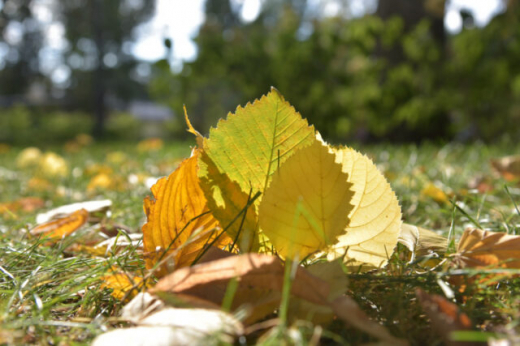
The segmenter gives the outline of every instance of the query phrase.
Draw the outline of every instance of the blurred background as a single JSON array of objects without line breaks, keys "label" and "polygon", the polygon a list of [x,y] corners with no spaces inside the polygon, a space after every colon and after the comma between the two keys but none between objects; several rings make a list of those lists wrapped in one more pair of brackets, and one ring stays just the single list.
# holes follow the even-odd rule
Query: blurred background
[{"label": "blurred background", "polygon": [[198,0],[0,0],[0,144],[19,145],[66,142],[84,133],[99,139],[131,141],[153,136],[174,140],[186,138],[182,104],[186,105],[193,125],[203,133],[236,107],[263,95],[273,86],[331,142],[395,142],[496,140],[502,138],[517,139],[520,133],[520,3],[515,0]]}]

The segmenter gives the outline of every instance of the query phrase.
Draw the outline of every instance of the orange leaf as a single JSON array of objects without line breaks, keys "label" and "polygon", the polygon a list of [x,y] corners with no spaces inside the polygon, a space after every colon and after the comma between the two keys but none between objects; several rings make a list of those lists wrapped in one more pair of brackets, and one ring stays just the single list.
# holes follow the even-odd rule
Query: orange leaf
[{"label": "orange leaf", "polygon": [[[194,150],[191,157],[183,161],[177,169],[167,178],[160,179],[151,189],[155,200],[147,197],[144,201],[144,210],[147,216],[147,223],[142,227],[146,265],[148,269],[153,268],[157,262],[166,259],[157,270],[156,275],[160,277],[172,271],[171,269],[188,265],[192,263],[206,246],[210,244],[221,232],[218,221],[209,212],[206,199],[201,188],[197,174],[198,168],[197,160],[201,150]],[[219,246],[227,244],[231,240],[223,233],[214,245]]]},{"label": "orange leaf", "polygon": [[451,340],[451,333],[455,331],[468,330],[472,330],[472,323],[468,316],[459,310],[458,306],[439,295],[431,295],[418,288],[416,291],[416,295],[421,306],[431,321],[432,328],[445,340],[446,345],[456,346],[457,345],[471,345],[465,342],[459,342]]},{"label": "orange leaf", "polygon": [[89,214],[85,209],[81,209],[62,217],[57,218],[39,225],[32,229],[30,233],[35,236],[42,235],[49,237],[53,242],[58,241],[62,238],[71,234],[82,226],[87,222]]},{"label": "orange leaf", "polygon": [[459,242],[457,252],[455,256],[455,260],[458,265],[462,267],[471,267],[478,268],[492,266],[507,268],[520,268],[520,236],[510,235],[505,233],[484,231],[483,230],[468,228],[464,232]]}]

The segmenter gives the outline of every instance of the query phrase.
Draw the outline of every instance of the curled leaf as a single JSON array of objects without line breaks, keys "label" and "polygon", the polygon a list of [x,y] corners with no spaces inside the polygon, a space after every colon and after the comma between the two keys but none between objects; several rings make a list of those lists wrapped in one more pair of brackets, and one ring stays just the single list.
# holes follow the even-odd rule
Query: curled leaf
[{"label": "curled leaf", "polygon": [[402,244],[409,249],[412,254],[411,262],[417,256],[424,256],[432,252],[444,253],[447,249],[448,243],[446,238],[432,231],[413,225],[403,223],[401,227],[401,231],[399,235],[398,242]]}]

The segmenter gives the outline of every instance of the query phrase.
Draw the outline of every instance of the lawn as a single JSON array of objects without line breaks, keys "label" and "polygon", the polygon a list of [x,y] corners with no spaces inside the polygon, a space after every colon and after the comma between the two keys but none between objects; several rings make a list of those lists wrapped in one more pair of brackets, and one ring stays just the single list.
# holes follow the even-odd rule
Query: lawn
[{"label": "lawn", "polygon": [[[63,157],[69,167],[62,176],[44,175],[40,166],[21,168],[17,159],[24,148],[3,148],[0,155],[0,344],[31,344],[74,345],[88,344],[98,335],[110,329],[129,324],[118,317],[124,302],[114,296],[111,288],[104,286],[107,274],[115,267],[128,272],[146,274],[144,262],[133,245],[103,254],[94,251],[93,246],[109,236],[124,232],[140,234],[145,218],[142,200],[150,194],[149,185],[156,178],[169,175],[190,152],[191,142],[162,144],[154,141],[141,143],[108,143],[44,148]],[[520,153],[520,144],[505,140],[497,144],[394,145],[384,144],[354,147],[371,158],[389,181],[401,204],[404,222],[435,231],[449,238],[448,252],[456,251],[456,243],[467,226],[512,234],[520,234],[520,214],[515,205],[520,205],[520,186],[517,181],[507,181],[492,170],[489,160]],[[471,318],[474,331],[459,336],[470,340],[485,340],[490,337],[514,337],[519,331],[518,296],[520,280],[513,276],[488,285],[481,280],[468,280],[478,274],[473,270],[453,269],[449,256],[445,262],[427,258],[408,263],[409,255],[404,246],[399,245],[386,268],[367,273],[348,273],[348,292],[371,318],[386,326],[393,335],[415,344],[441,344],[443,336],[432,326],[437,322],[427,317],[416,299],[416,287],[430,293],[444,295],[451,290],[455,294],[450,300]],[[35,225],[37,214],[65,204],[107,198],[113,202],[110,214],[100,215],[100,219],[52,245],[28,232]],[[324,344],[357,344],[375,340],[361,332],[335,321],[318,332]],[[309,322],[300,321],[293,326],[302,338],[301,344],[313,344],[318,328]],[[246,334],[239,343],[255,344],[261,333]],[[293,332],[275,336],[275,343],[290,339],[296,344]],[[453,280],[455,276],[467,285],[462,292]],[[21,203],[23,197],[37,197],[36,202]],[[274,339],[263,339],[266,344]]]}]

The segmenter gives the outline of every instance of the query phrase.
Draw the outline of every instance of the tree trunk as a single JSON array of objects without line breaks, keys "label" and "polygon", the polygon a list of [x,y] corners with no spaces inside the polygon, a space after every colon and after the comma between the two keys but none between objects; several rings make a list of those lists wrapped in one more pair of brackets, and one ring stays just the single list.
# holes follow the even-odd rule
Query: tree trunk
[{"label": "tree trunk", "polygon": [[105,72],[103,60],[105,54],[103,32],[103,0],[91,0],[91,20],[94,42],[97,52],[97,63],[95,71],[93,73],[92,93],[94,105],[94,121],[93,136],[96,138],[101,138],[104,134],[105,130],[106,108],[105,104],[106,88],[104,78]]}]

